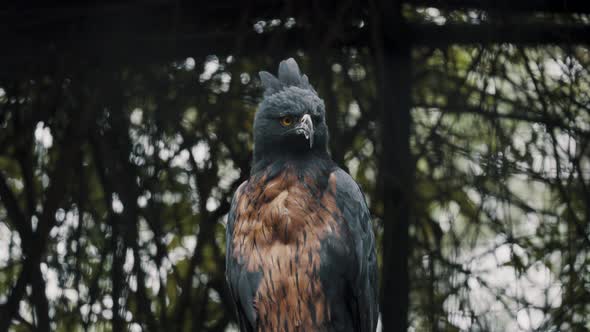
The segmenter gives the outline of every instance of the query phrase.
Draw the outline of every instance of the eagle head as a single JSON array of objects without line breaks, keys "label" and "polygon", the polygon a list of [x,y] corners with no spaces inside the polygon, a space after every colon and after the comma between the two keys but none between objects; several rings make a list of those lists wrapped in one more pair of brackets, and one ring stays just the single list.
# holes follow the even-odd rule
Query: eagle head
[{"label": "eagle head", "polygon": [[296,62],[292,57],[279,63],[278,78],[265,71],[259,73],[262,84],[265,90],[263,99],[260,104],[254,120],[254,158],[259,159],[276,155],[299,156],[312,153],[323,153],[327,152],[328,132],[325,120],[325,110],[324,103],[310,84],[306,75],[302,75]]}]

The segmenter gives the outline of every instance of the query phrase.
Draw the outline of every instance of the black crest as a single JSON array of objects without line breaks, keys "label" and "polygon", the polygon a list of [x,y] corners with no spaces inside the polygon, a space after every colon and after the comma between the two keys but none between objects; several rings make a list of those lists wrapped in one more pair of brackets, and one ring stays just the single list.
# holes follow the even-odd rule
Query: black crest
[{"label": "black crest", "polygon": [[301,74],[299,67],[295,60],[292,58],[281,61],[279,65],[278,78],[268,72],[264,71],[259,72],[260,79],[265,90],[264,93],[264,97],[270,96],[290,86],[294,86],[312,91],[316,93],[309,81],[307,76]]}]

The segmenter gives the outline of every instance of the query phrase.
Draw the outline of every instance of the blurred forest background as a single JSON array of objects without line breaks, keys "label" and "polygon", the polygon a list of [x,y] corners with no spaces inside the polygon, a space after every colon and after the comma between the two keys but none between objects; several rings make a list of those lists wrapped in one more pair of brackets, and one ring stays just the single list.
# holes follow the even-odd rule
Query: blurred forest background
[{"label": "blurred forest background", "polygon": [[252,121],[261,94],[258,70],[276,71],[279,60],[294,56],[326,102],[332,157],[362,185],[373,214],[379,245],[383,331],[588,331],[590,325],[590,4],[586,1],[545,0],[483,1],[470,0],[344,1],[273,0],[231,1],[64,1],[4,1],[0,6],[0,26],[4,37],[0,61],[0,331],[230,331],[236,329],[231,301],[224,284],[224,221],[234,189],[249,175]]}]

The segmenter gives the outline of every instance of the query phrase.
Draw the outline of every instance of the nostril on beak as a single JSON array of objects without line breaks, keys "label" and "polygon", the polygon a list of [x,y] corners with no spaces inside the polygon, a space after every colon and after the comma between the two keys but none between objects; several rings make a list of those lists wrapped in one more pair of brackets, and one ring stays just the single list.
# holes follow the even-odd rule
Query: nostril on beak
[{"label": "nostril on beak", "polygon": [[301,123],[313,124],[312,119],[311,121],[311,116],[309,114],[305,114],[301,119]]},{"label": "nostril on beak", "polygon": [[309,142],[309,148],[311,149],[313,145],[314,130],[313,126],[313,122],[310,115],[306,114],[302,116],[301,121],[301,127],[305,129],[304,133],[305,137]]}]

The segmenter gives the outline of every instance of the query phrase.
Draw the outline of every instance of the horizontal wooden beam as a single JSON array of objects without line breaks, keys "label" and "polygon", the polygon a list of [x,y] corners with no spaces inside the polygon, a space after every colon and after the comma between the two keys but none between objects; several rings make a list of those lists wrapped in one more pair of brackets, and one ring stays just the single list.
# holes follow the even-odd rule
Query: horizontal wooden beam
[{"label": "horizontal wooden beam", "polygon": [[590,13],[590,1],[586,0],[408,0],[404,3],[417,7],[432,7],[440,9],[453,10],[465,10],[469,9],[504,12],[517,12],[532,13],[537,12],[560,13]]},{"label": "horizontal wooden beam", "polygon": [[[122,26],[111,25],[109,29],[100,29],[73,31],[69,29],[67,33],[35,31],[8,34],[3,41],[5,46],[0,54],[0,76],[17,76],[21,73],[34,71],[38,68],[48,68],[58,63],[67,68],[79,68],[83,66],[117,66],[133,64],[170,62],[191,56],[198,57],[213,54],[219,55],[274,56],[278,57],[291,55],[298,50],[312,50],[324,45],[317,45],[323,40],[317,37],[320,32],[316,29],[290,28],[277,28],[269,32],[259,33],[250,28],[240,31],[200,31],[196,29],[179,31],[158,31],[141,27],[128,31]],[[421,45],[431,47],[443,47],[456,44],[466,45],[508,43],[523,45],[543,45],[590,44],[590,25],[532,24],[448,24],[444,25],[424,24],[410,24],[408,28],[391,35],[409,45]],[[338,29],[329,46],[336,51],[346,47],[371,47],[370,27],[358,28],[347,26]]]}]

